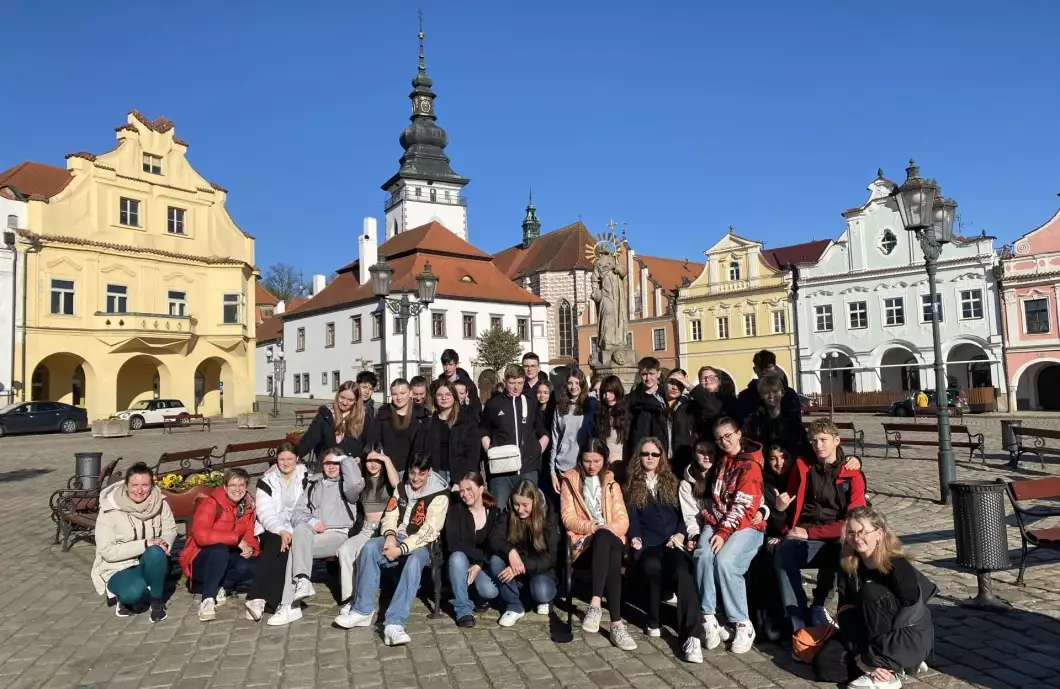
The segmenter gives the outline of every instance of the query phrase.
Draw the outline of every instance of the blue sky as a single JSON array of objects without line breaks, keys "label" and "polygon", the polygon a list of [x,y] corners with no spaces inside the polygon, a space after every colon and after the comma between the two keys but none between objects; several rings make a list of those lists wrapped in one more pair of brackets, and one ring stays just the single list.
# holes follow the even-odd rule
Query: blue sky
[{"label": "blue sky", "polygon": [[229,208],[239,225],[256,236],[258,265],[289,260],[308,274],[330,271],[354,258],[362,217],[382,215],[384,195],[379,186],[397,170],[399,132],[408,123],[410,81],[416,66],[416,9],[424,7],[428,69],[435,82],[439,123],[449,132],[452,168],[472,180],[468,188],[470,240],[491,253],[517,242],[529,186],[545,230],[581,219],[596,233],[611,219],[628,224],[631,243],[638,252],[696,260],[728,228],[772,246],[838,236],[844,227],[840,211],[861,204],[878,166],[898,181],[910,155],[959,202],[966,233],[988,232],[1008,242],[1050,218],[1058,205],[1058,92],[1054,28],[1060,24],[1060,4],[1046,0],[924,2],[913,17],[908,5],[855,2],[535,2],[211,2],[149,3],[114,0],[104,3],[24,2],[5,7],[0,44],[9,61],[0,118],[0,170],[27,158],[61,165],[67,152],[109,150],[128,109],[173,120],[196,170],[229,189]]}]

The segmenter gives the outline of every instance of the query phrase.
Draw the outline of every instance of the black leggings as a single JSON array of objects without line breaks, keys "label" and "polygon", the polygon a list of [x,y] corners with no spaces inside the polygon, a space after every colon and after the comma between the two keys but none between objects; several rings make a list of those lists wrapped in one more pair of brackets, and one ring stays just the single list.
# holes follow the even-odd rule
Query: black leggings
[{"label": "black leggings", "polygon": [[647,620],[649,626],[659,627],[662,592],[665,584],[677,592],[677,632],[682,641],[694,636],[702,639],[703,633],[700,599],[691,570],[691,560],[682,549],[660,545],[644,548],[640,553],[636,563],[648,580]]},{"label": "black leggings", "polygon": [[587,560],[590,564],[591,574],[592,595],[606,598],[611,621],[616,622],[621,621],[621,570],[623,551],[623,545],[620,539],[609,530],[601,529],[590,537],[588,546],[578,558],[583,562]]},{"label": "black leggings", "polygon": [[838,621],[841,630],[824,644],[813,660],[813,668],[818,680],[824,682],[847,683],[864,674],[856,663],[857,656],[868,650],[871,645],[892,632],[895,619],[899,609],[899,601],[885,585],[871,582],[865,584],[860,591],[856,605],[840,613]]},{"label": "black leggings", "polygon": [[268,610],[274,610],[280,603],[285,583],[285,576],[287,560],[290,550],[280,552],[281,542],[279,535],[264,530],[259,536],[259,543],[261,547],[261,553],[258,559],[257,571],[248,591],[247,600],[264,599]]}]

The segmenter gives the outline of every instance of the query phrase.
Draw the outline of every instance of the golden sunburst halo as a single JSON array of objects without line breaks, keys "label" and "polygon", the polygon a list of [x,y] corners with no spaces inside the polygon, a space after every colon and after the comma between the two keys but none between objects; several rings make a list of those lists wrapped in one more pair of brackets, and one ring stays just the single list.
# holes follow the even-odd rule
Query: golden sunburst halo
[{"label": "golden sunburst halo", "polygon": [[596,243],[589,242],[585,246],[585,257],[590,262],[595,262],[596,258],[602,253],[609,253],[615,256],[616,260],[620,258],[624,251],[625,245],[613,232],[605,232],[595,235]]}]

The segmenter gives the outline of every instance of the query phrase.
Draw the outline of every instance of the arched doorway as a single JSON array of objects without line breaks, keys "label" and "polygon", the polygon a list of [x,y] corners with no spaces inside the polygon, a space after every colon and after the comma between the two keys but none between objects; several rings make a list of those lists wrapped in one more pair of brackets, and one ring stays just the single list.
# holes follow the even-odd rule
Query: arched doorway
[{"label": "arched doorway", "polygon": [[1060,410],[1060,365],[1053,364],[1043,367],[1037,375],[1036,388],[1039,409],[1050,411]]},{"label": "arched doorway", "polygon": [[842,392],[851,393],[855,391],[855,374],[853,362],[848,354],[839,351],[825,352],[821,357],[820,362],[821,390],[824,395],[830,392]]},{"label": "arched doorway", "polygon": [[912,391],[921,389],[922,382],[920,374],[919,362],[909,350],[903,347],[894,347],[886,351],[881,358],[880,374],[881,390],[893,392]]},{"label": "arched doorway", "polygon": [[224,385],[226,381],[234,385],[233,369],[227,361],[218,357],[211,357],[202,361],[197,367],[194,374],[194,397],[193,404],[196,412],[208,416],[220,416],[224,414]]},{"label": "arched doorway", "polygon": [[158,359],[149,355],[137,355],[127,360],[118,370],[116,380],[116,401],[118,410],[130,409],[135,402],[169,396],[170,381],[168,368]]},{"label": "arched doorway", "polygon": [[38,400],[55,401],[82,407],[86,407],[87,395],[92,383],[92,370],[85,360],[75,354],[65,353],[56,353],[43,358],[34,368],[31,375],[28,400]]},{"label": "arched doorway", "polygon": [[[988,356],[982,347],[976,344],[967,342],[961,342],[950,349],[946,358],[947,362],[947,376],[951,386],[960,388],[993,387],[991,364],[986,363]],[[948,363],[951,362],[969,362],[983,360],[984,363]]]}]

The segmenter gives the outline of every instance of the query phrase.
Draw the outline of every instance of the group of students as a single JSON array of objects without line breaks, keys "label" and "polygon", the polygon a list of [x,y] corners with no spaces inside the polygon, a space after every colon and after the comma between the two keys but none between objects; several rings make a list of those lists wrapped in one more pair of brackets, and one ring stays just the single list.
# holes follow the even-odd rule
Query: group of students
[{"label": "group of students", "polygon": [[[600,631],[606,598],[611,643],[631,651],[637,645],[622,614],[623,578],[639,578],[647,637],[661,636],[663,602],[676,605],[675,630],[687,662],[703,662],[703,651],[730,641],[732,653],[748,652],[759,633],[776,640],[810,626],[839,626],[812,659],[819,678],[860,687],[900,687],[902,673],[928,658],[933,640],[926,581],[907,560],[883,516],[867,505],[859,458],[843,458],[835,425],[818,419],[804,432],[797,397],[777,372],[769,351],[755,355],[756,380],[737,397],[722,391],[717,370],[705,366],[692,386],[683,371],[662,372],[658,361],[649,357],[639,363],[641,383],[628,396],[617,377],[589,385],[579,370],[571,371],[562,389],[551,391],[535,357],[504,370],[503,391],[480,395],[452,351],[445,351],[442,376],[428,385],[396,379],[390,386],[390,402],[376,409],[370,400],[376,383],[371,372],[341,386],[332,404],[323,406],[298,445],[284,444],[251,495],[245,471],[228,469],[222,485],[200,502],[190,522],[179,564],[201,597],[199,619],[211,621],[236,586],[249,582],[246,617],[282,626],[301,619],[303,602],[316,594],[310,578],[314,558],[338,558],[342,601],[335,625],[349,629],[373,624],[382,569],[399,569],[397,588],[382,616],[384,644],[408,644],[406,623],[433,545],[442,545],[456,625],[469,628],[493,598],[501,601],[500,626],[514,626],[528,607],[546,616],[557,593],[563,541],[568,542],[575,569],[588,570],[591,598],[581,626],[588,634]],[[138,464],[102,493],[93,579],[99,592],[115,600],[119,617],[149,609],[152,622],[166,618],[161,589],[177,526],[146,465]],[[800,580],[802,568],[818,569],[817,585],[809,605]],[[839,611],[834,621],[824,607],[838,577]],[[298,458],[314,453],[321,471],[312,475]]]}]

